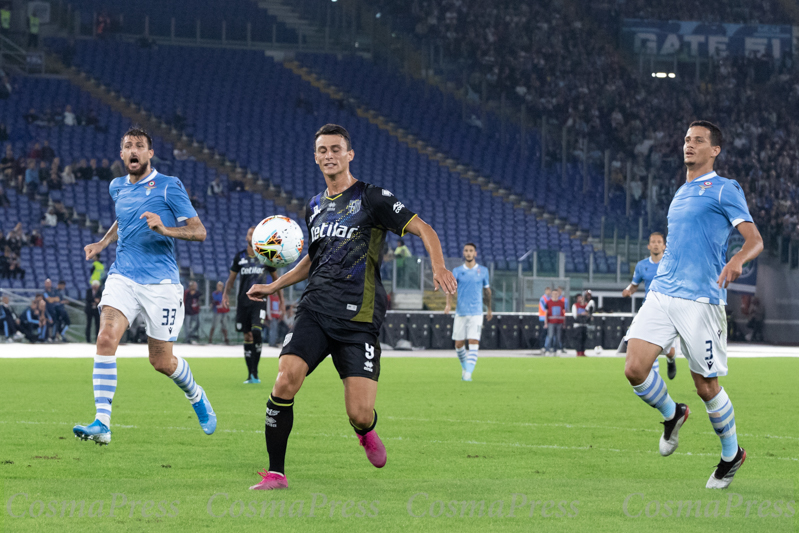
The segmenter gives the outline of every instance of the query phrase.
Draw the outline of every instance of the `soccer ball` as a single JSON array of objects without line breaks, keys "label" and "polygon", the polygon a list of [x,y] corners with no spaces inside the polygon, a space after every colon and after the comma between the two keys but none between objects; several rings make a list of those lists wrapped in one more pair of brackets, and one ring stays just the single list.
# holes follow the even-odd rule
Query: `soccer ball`
[{"label": "soccer ball", "polygon": [[304,245],[304,238],[300,226],[293,220],[283,215],[276,215],[264,219],[255,228],[251,243],[257,257],[262,264],[275,268],[281,268],[289,265],[299,258]]}]

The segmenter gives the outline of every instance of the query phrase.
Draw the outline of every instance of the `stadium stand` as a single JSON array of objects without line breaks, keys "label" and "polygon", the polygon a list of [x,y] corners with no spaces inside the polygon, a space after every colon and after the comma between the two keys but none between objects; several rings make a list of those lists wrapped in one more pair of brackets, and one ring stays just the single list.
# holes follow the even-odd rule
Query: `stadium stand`
[{"label": "stadium stand", "polygon": [[[78,43],[75,64],[128,99],[138,103],[158,116],[169,117],[178,105],[183,108],[188,124],[186,131],[196,139],[303,199],[318,193],[319,181],[315,168],[309,165],[311,155],[309,133],[316,130],[322,122],[339,122],[347,125],[355,141],[357,172],[359,160],[378,177],[365,179],[378,182],[388,187],[440,230],[447,255],[458,256],[462,242],[474,238],[485,252],[481,255],[485,261],[498,260],[509,266],[533,247],[567,252],[566,267],[569,272],[588,272],[587,260],[593,248],[541,220],[536,219],[456,176],[449,170],[403,145],[349,109],[346,102],[332,100],[262,53],[253,51],[211,50],[164,46],[157,53],[123,42],[106,43],[86,41]],[[615,271],[615,258],[597,254],[597,271]],[[152,74],[148,84],[134,74],[145,66]],[[411,240],[412,253],[423,256],[422,243]],[[502,232],[485,232],[485,226],[500,221]],[[477,217],[458,218],[458,213],[480,213]]]}]

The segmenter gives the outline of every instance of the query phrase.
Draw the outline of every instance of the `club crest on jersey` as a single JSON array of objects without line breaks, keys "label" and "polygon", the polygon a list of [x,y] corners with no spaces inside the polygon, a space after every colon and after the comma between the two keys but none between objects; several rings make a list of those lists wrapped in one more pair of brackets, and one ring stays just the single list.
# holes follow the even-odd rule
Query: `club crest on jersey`
[{"label": "club crest on jersey", "polygon": [[703,183],[699,185],[700,189],[699,195],[703,195],[706,190],[711,187],[712,187],[712,182],[710,181],[706,181]]},{"label": "club crest on jersey", "polygon": [[320,206],[319,205],[315,205],[313,211],[313,212],[310,218],[310,222],[314,222],[312,221],[320,214],[321,210]]},{"label": "club crest on jersey", "polygon": [[354,200],[350,201],[347,207],[347,214],[354,214],[360,211],[361,209],[361,199],[356,199],[358,200]]},{"label": "club crest on jersey", "polygon": [[155,182],[151,180],[145,187],[146,191],[146,195],[149,196],[151,192],[156,186]]}]

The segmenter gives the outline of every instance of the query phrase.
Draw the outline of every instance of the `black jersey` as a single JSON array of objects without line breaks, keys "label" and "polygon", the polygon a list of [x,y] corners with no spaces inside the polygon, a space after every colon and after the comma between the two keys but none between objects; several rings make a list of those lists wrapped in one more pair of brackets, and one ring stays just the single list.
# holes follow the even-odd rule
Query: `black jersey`
[{"label": "black jersey", "polygon": [[387,231],[403,235],[408,224],[416,215],[412,212],[389,191],[357,180],[354,185],[342,193],[331,198],[321,193],[310,200],[305,217],[310,238],[309,255],[311,263],[307,287],[304,292],[299,307],[348,321],[349,330],[379,330],[386,313],[387,299],[380,277],[381,252]]},{"label": "black jersey", "polygon": [[276,271],[276,269],[262,264],[255,255],[249,255],[246,248],[237,253],[234,257],[230,270],[240,275],[240,285],[237,305],[254,304],[258,304],[248,298],[247,293],[252,286],[256,284],[268,284],[267,275]]}]

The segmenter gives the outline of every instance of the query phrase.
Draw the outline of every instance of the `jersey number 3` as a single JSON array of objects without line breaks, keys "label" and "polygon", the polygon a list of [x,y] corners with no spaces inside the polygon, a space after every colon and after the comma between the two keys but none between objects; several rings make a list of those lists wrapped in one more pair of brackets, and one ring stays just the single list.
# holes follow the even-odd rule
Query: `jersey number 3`
[{"label": "jersey number 3", "polygon": [[162,326],[173,326],[175,322],[176,314],[176,309],[163,309],[163,319]]}]

